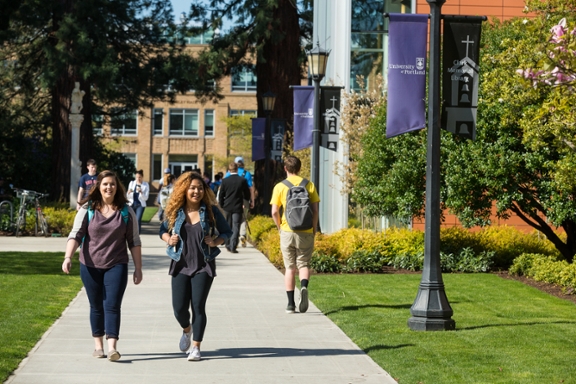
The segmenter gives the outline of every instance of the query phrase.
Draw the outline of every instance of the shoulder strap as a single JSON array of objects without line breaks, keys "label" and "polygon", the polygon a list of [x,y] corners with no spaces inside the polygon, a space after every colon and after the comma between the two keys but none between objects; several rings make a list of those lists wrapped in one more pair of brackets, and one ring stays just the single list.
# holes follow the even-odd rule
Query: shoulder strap
[{"label": "shoulder strap", "polygon": [[287,188],[292,188],[294,186],[291,182],[286,179],[285,179],[281,182],[284,184],[287,186],[289,187]]},{"label": "shoulder strap", "polygon": [[88,217],[88,222],[89,224],[92,218],[93,218],[94,214],[93,206],[91,201],[89,201],[88,204],[88,213],[87,211]]},{"label": "shoulder strap", "polygon": [[128,224],[129,219],[129,215],[128,206],[129,205],[125,204],[121,211],[122,217],[125,224]]},{"label": "shoulder strap", "polygon": [[299,185],[300,186],[305,187],[308,183],[309,181],[307,179],[303,178]]}]

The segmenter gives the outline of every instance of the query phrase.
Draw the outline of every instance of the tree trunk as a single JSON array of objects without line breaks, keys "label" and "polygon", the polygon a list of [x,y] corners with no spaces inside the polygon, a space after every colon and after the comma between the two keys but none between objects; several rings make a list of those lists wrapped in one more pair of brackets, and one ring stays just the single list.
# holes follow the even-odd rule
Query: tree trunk
[{"label": "tree trunk", "polygon": [[51,110],[53,133],[52,158],[53,173],[51,197],[60,202],[65,202],[69,201],[70,184],[71,146],[71,128],[69,120],[71,97],[71,93],[74,87],[74,78],[71,67],[69,70],[61,75],[54,87],[52,93],[52,112]]},{"label": "tree trunk", "polygon": [[[290,0],[278,0],[278,7],[272,11],[274,20],[282,20],[276,31],[284,36],[282,40],[276,43],[267,41],[263,53],[263,60],[259,60],[256,65],[258,114],[261,118],[265,116],[261,98],[264,93],[270,91],[276,95],[276,103],[270,118],[284,118],[289,122],[288,126],[292,126],[293,110],[293,92],[290,85],[300,85],[302,72],[299,60],[301,54],[299,21],[297,11]],[[275,182],[274,177],[275,173],[273,161],[271,160],[268,168],[268,180],[265,175],[265,160],[255,162],[255,184],[258,194],[256,212],[269,211],[269,201],[264,201],[271,197],[271,190]],[[267,189],[265,179],[270,181]]]}]

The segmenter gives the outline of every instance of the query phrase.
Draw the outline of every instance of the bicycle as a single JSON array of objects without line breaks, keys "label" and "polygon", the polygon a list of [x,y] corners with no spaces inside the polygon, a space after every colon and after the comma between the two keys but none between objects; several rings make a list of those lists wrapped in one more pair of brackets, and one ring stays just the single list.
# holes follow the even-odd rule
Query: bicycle
[{"label": "bicycle", "polygon": [[29,190],[17,189],[13,190],[17,193],[17,197],[20,198],[20,205],[15,225],[15,233],[16,237],[20,237],[26,226],[26,218],[28,202],[33,200],[35,208],[35,225],[34,232],[35,236],[42,235],[46,237],[50,236],[48,229],[48,225],[40,204],[39,200],[49,195]]}]

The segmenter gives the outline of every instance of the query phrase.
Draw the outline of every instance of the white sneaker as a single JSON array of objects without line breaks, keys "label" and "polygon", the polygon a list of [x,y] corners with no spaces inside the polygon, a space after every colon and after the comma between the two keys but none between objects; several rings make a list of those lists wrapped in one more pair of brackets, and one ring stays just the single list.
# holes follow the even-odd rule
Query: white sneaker
[{"label": "white sneaker", "polygon": [[179,345],[180,350],[183,352],[189,351],[191,344],[192,329],[189,333],[183,332],[183,333],[180,340]]},{"label": "white sneaker", "polygon": [[246,247],[247,241],[245,236],[240,236],[240,242],[242,247]]},{"label": "white sneaker", "polygon": [[197,346],[193,346],[191,350],[189,352],[187,360],[190,361],[197,361],[201,360],[201,356],[199,348]]}]

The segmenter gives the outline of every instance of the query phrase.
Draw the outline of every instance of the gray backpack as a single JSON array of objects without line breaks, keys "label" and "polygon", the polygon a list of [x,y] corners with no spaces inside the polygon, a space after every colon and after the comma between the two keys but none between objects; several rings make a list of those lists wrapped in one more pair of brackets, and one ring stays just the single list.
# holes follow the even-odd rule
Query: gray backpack
[{"label": "gray backpack", "polygon": [[309,180],[303,179],[297,187],[287,180],[283,180],[283,183],[289,188],[286,199],[285,214],[286,219],[289,226],[292,230],[299,231],[312,229],[313,225],[313,215],[308,192],[306,186]]}]

